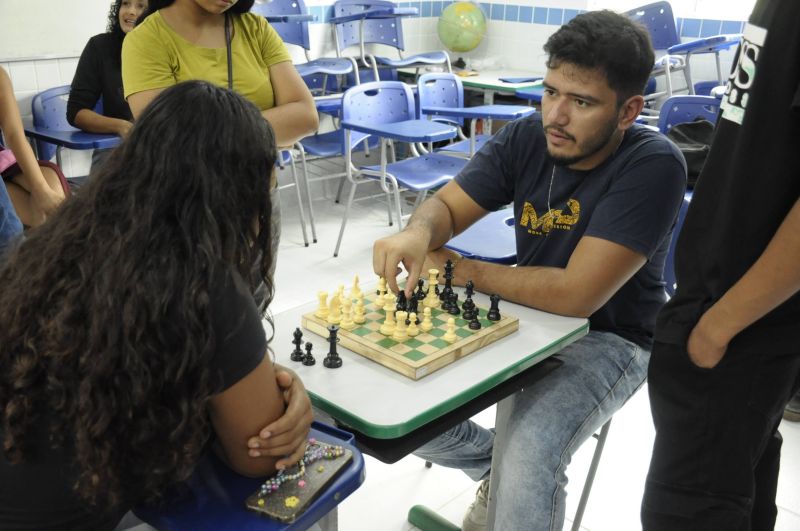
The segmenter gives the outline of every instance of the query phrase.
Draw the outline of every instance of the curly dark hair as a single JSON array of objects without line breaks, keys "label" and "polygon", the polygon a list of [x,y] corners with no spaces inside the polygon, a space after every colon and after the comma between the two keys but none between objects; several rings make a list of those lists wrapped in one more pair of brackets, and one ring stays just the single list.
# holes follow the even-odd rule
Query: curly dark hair
[{"label": "curly dark hair", "polygon": [[632,96],[642,94],[654,65],[655,58],[648,32],[644,27],[617,13],[607,10],[601,10],[580,14],[564,25],[549,38],[544,46],[544,50],[548,55],[547,68],[557,68],[562,62],[588,69],[598,69],[605,73],[609,87],[617,93],[617,98],[619,105]]},{"label": "curly dark hair", "polygon": [[[273,132],[255,106],[232,92],[201,81],[189,81],[167,89],[149,105],[129,135],[88,183],[14,251],[0,271],[0,403],[2,407],[3,451],[11,464],[33,459],[34,437],[44,428],[54,449],[69,448],[78,477],[74,488],[81,498],[100,507],[113,507],[138,495],[155,496],[169,484],[186,478],[211,435],[206,402],[219,389],[218,376],[210,373],[209,362],[218,342],[210,319],[210,285],[220,267],[266,285],[267,296],[259,309],[263,316],[275,290],[269,272],[273,258],[270,253],[271,215],[269,180],[277,154]],[[250,275],[257,262],[259,275]]]},{"label": "curly dark hair", "polygon": [[[140,23],[148,16],[156,11],[167,7],[173,4],[175,0],[149,0],[148,8],[139,19],[138,22]],[[256,0],[239,0],[229,8],[226,12],[238,14],[246,13],[250,11]]]},{"label": "curly dark hair", "polygon": [[121,6],[122,0],[116,0],[111,3],[109,10],[106,31],[109,33],[113,33],[121,38],[124,37],[124,33],[119,22],[119,13]]}]

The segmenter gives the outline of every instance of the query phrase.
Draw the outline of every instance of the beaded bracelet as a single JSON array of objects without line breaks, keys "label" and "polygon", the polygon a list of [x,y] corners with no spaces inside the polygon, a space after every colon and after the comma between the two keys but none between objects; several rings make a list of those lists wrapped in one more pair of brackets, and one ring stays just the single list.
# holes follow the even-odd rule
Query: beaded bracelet
[{"label": "beaded bracelet", "polygon": [[[323,459],[328,460],[333,460],[345,454],[342,446],[328,444],[320,442],[313,438],[310,438],[303,457],[300,460],[297,465],[298,469],[296,472],[289,474],[286,469],[278,471],[276,475],[270,478],[261,485],[259,492],[259,498],[266,496],[273,492],[277,491],[282,484],[303,477],[306,471],[306,466]],[[301,479],[298,485],[301,488],[305,486],[305,482]]]}]

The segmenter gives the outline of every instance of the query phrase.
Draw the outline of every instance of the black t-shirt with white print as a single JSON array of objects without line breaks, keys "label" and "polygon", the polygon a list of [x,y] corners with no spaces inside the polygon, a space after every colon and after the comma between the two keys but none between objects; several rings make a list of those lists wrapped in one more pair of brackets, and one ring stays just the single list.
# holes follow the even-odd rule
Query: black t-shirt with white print
[{"label": "black t-shirt with white print", "polygon": [[[759,257],[800,195],[800,18],[800,3],[796,0],[759,0],[744,31],[744,38],[723,99],[714,142],[699,180],[676,249],[677,292],[658,317],[656,340],[679,345],[685,344],[698,318],[741,278]],[[745,348],[768,344],[772,348],[796,348],[800,331],[800,298],[797,294],[738,335],[733,341]]]}]

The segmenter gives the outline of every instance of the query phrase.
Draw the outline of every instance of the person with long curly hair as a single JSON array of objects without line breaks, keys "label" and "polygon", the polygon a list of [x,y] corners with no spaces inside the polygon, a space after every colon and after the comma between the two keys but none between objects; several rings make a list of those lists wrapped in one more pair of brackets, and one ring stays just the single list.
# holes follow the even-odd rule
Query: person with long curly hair
[{"label": "person with long curly hair", "polygon": [[[307,408],[271,457],[252,458],[247,439],[267,424],[285,423],[284,400],[287,392],[306,395],[296,378],[290,390],[270,358],[262,319],[273,294],[269,186],[263,175],[271,173],[276,156],[275,136],[257,108],[233,92],[196,80],[169,88],[150,104],[127,137],[83,188],[13,251],[0,271],[0,435],[0,529],[112,529],[131,506],[158,496],[167,486],[186,479],[203,453],[212,447],[235,471],[248,475],[268,475],[302,455],[311,415],[307,397],[293,397]],[[247,284],[255,260],[269,296],[257,308]]]},{"label": "person with long curly hair", "polygon": [[[132,126],[132,117],[130,109],[123,96],[121,68],[121,52],[123,40],[128,32],[134,28],[137,20],[147,8],[148,4],[147,0],[115,0],[111,3],[108,15],[107,31],[94,36],[89,40],[81,54],[71,87],[67,108],[67,118],[69,123],[87,132],[105,134],[116,134],[123,138]],[[91,156],[93,168],[108,155],[109,149],[96,149]],[[102,96],[103,105],[101,114],[95,111],[95,107]]]}]

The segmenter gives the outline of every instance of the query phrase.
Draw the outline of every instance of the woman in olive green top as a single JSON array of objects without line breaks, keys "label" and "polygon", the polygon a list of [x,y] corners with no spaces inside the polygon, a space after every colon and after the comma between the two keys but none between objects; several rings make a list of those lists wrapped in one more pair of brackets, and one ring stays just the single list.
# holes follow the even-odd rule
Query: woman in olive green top
[{"label": "woman in olive green top", "polygon": [[318,125],[318,117],[311,94],[293,66],[282,39],[263,17],[249,13],[253,0],[156,0],[150,2],[146,18],[125,39],[122,52],[122,69],[124,93],[135,119],[160,91],[181,81],[199,79],[224,87],[229,86],[226,38],[226,17],[229,24],[232,76],[231,85],[234,90],[256,105],[274,129],[279,146],[290,146],[299,139],[314,132]]}]

